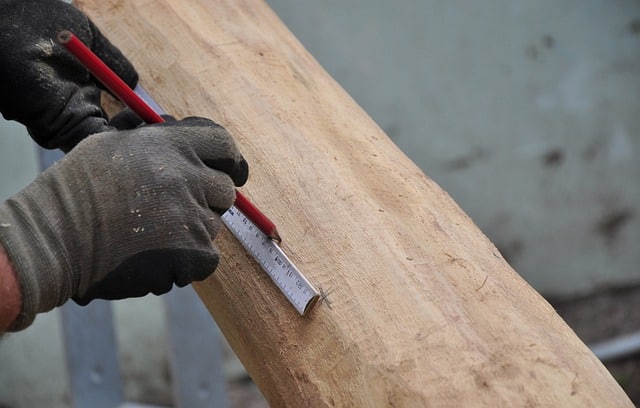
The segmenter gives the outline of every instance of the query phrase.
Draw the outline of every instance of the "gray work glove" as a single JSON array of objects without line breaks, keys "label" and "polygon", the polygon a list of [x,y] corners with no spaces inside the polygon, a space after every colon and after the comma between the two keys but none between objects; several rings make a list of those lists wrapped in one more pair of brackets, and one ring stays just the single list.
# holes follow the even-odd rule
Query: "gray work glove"
[{"label": "gray work glove", "polygon": [[96,298],[115,299],[165,293],[174,285],[184,286],[195,280],[202,280],[214,271],[220,257],[212,241],[221,227],[220,215],[231,206],[235,198],[234,185],[242,185],[248,177],[248,166],[228,133],[208,119],[189,118],[184,120],[89,136],[63,158],[39,176],[32,184],[0,206],[0,240],[16,270],[22,294],[22,313],[12,330],[19,330],[30,324],[36,313],[48,311],[71,298],[83,305]]},{"label": "gray work glove", "polygon": [[25,125],[33,139],[42,146],[48,148],[60,148],[66,152],[88,135],[113,130],[107,121],[106,115],[100,105],[100,85],[89,73],[57,40],[58,33],[65,29],[73,32],[132,88],[137,84],[138,76],[132,64],[108,41],[85,15],[71,5],[59,0],[0,0],[0,111],[7,120],[15,120]]}]

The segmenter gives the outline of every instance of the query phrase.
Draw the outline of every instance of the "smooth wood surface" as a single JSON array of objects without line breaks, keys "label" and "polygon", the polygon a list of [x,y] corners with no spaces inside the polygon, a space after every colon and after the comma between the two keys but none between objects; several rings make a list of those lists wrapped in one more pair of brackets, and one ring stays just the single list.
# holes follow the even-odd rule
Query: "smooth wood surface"
[{"label": "smooth wood surface", "polygon": [[141,82],[167,111],[177,116],[198,115],[214,118],[235,135],[251,167],[250,181],[241,190],[275,221],[284,240],[283,248],[312,282],[331,294],[307,317],[300,317],[261,270],[227,232],[215,239],[223,254],[221,265],[211,278],[194,286],[271,406],[309,407],[442,406],[632,406],[629,400],[609,373],[545,300],[518,276],[495,248],[445,192],[410,161],[305,50],[262,0],[211,0],[151,1],[83,0],[78,2],[110,39],[128,55],[141,73]]}]

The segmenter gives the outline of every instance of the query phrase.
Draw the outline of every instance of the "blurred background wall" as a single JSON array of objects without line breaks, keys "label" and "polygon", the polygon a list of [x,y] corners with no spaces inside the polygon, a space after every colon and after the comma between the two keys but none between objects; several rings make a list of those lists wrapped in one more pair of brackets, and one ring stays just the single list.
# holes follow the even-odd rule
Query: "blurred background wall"
[{"label": "blurred background wall", "polygon": [[[637,156],[640,150],[640,2],[633,0],[495,0],[490,2],[418,0],[385,1],[379,0],[269,0],[271,6],[326,69],[428,175],[445,188],[499,248],[516,270],[544,295],[562,299],[593,293],[603,288],[640,284],[640,161]],[[64,369],[57,311],[39,317],[30,330],[7,337],[0,346],[0,407],[67,406],[69,400],[67,380],[58,374]],[[162,402],[168,398],[163,313],[156,297],[114,303],[128,396],[135,400]],[[0,122],[0,198],[7,198],[33,179],[38,170],[34,146],[18,125]]]}]

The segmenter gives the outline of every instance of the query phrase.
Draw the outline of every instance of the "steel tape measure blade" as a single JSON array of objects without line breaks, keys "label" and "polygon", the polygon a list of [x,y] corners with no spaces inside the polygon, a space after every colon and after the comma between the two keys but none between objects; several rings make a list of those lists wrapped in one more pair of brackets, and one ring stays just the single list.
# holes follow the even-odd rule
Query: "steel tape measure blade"
[{"label": "steel tape measure blade", "polygon": [[320,297],[319,293],[315,288],[297,268],[286,255],[277,243],[272,240],[258,228],[239,210],[234,205],[220,217],[227,227],[268,274],[271,279],[301,315],[305,315],[314,305]]}]

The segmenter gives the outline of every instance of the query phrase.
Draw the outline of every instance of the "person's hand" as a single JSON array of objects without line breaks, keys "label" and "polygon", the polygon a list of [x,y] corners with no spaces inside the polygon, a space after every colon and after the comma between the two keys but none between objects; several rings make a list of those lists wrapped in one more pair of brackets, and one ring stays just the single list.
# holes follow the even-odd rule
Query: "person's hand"
[{"label": "person's hand", "polygon": [[22,312],[14,331],[28,325],[36,313],[47,311],[71,298],[83,305],[96,298],[115,299],[165,293],[174,285],[183,286],[195,280],[202,280],[216,269],[219,255],[212,242],[222,224],[220,217],[235,201],[235,186],[244,184],[248,176],[248,166],[228,133],[208,119],[189,118],[184,120],[140,127],[136,129],[92,135],[83,140],[68,154],[39,176],[32,184],[0,206],[0,239],[17,273],[22,293]]},{"label": "person's hand", "polygon": [[100,105],[100,87],[89,73],[57,40],[58,33],[65,29],[71,31],[109,66],[132,88],[137,84],[138,76],[133,66],[99,31],[85,15],[71,5],[59,0],[0,0],[0,90],[0,111],[7,120],[15,120],[24,124],[35,141],[45,148],[60,148],[67,152],[87,135],[112,130]]}]

